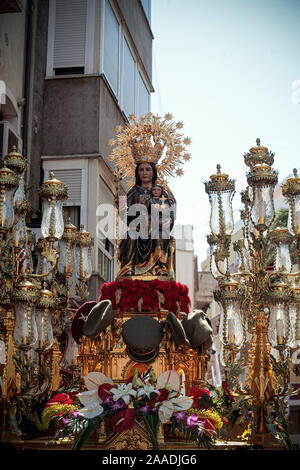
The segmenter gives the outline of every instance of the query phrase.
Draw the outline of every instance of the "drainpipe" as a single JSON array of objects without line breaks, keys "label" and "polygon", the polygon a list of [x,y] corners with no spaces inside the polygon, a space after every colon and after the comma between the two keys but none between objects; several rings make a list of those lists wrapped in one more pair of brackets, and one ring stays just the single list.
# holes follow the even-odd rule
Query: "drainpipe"
[{"label": "drainpipe", "polygon": [[26,34],[25,67],[24,90],[24,94],[25,102],[23,112],[22,138],[23,143],[23,147],[22,151],[24,156],[27,157],[28,145],[28,122],[29,110],[30,88],[31,69],[32,55],[32,36],[33,22],[32,20],[34,7],[33,4],[33,0],[27,0],[26,9]]}]

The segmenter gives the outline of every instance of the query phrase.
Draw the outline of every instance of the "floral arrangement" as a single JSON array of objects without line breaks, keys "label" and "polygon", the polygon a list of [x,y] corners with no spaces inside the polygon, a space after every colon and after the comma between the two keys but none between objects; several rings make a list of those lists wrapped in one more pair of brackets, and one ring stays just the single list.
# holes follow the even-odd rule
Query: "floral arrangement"
[{"label": "floral arrangement", "polygon": [[189,313],[191,300],[188,295],[189,290],[187,286],[175,281],[161,281],[157,279],[148,281],[125,279],[121,281],[117,280],[109,283],[104,283],[101,288],[101,293],[99,301],[107,299],[111,300],[113,309],[122,309],[126,310],[131,309],[140,310],[156,310],[162,308],[169,311],[176,312],[182,312]]},{"label": "floral arrangement", "polygon": [[100,372],[89,372],[84,379],[87,390],[76,394],[61,393],[56,395],[49,400],[40,418],[36,417],[36,423],[39,429],[47,429],[52,418],[56,418],[56,425],[60,428],[56,436],[62,438],[75,436],[73,449],[79,450],[104,418],[109,417],[111,430],[116,433],[129,430],[133,427],[136,419],[145,423],[154,449],[158,449],[158,432],[159,424],[169,424],[173,433],[180,433],[184,436],[195,440],[199,446],[204,446],[208,448],[213,444],[226,419],[215,409],[213,400],[208,389],[196,387],[191,388],[188,397],[180,392],[180,378],[176,371],[170,370],[163,373],[157,378],[149,372],[140,375],[136,369],[134,375],[126,383],[114,384],[113,380]]}]

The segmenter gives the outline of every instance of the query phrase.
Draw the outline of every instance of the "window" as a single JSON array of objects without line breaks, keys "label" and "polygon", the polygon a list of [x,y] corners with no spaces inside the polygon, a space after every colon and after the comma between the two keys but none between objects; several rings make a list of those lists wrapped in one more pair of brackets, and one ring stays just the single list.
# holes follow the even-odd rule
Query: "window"
[{"label": "window", "polygon": [[[101,276],[104,281],[109,282],[114,280],[114,265],[113,260],[114,246],[106,239],[105,244],[104,242],[103,248],[98,248],[98,271],[100,276]],[[110,249],[109,250],[109,251],[105,249],[106,248]]]},{"label": "window", "polygon": [[140,73],[138,73],[138,110],[137,117],[143,116],[149,112],[149,107],[150,95],[142,77]]},{"label": "window", "polygon": [[122,110],[127,117],[131,114],[135,114],[139,117],[146,114],[150,109],[150,95],[140,69],[138,65],[134,50],[127,35],[125,28],[121,25],[121,21],[118,17],[109,0],[104,0],[103,27],[103,45],[101,55],[101,71],[105,76]]},{"label": "window", "polygon": [[115,95],[118,97],[119,93],[119,27],[119,23],[109,2],[110,1],[105,1],[104,24],[104,43],[103,66],[103,70]]},{"label": "window", "polygon": [[123,108],[127,116],[135,113],[135,83],[136,65],[128,44],[124,36],[123,51],[123,85],[122,89],[123,97]]},{"label": "window", "polygon": [[47,71],[47,75],[63,75],[92,73],[93,67],[93,42],[95,15],[95,0],[49,0],[49,15],[48,38]]}]

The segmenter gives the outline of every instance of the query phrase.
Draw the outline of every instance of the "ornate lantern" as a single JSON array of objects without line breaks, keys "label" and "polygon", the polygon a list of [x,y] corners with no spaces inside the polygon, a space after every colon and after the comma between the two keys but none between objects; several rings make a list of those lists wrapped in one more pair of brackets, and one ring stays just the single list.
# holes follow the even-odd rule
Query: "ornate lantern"
[{"label": "ornate lantern", "polygon": [[290,317],[292,334],[291,340],[289,346],[294,349],[298,349],[300,346],[300,278],[297,278],[295,284],[291,288],[293,295],[292,301],[291,301],[289,313]]},{"label": "ornate lantern", "polygon": [[0,169],[0,229],[7,230],[11,228],[14,223],[15,218],[14,207],[13,201],[15,193],[18,187],[18,181],[17,177],[11,169],[5,167]]},{"label": "ornate lantern", "polygon": [[37,288],[29,280],[23,280],[17,285],[15,290],[11,293],[11,300],[15,306],[15,316],[14,339],[16,345],[21,349],[25,351],[30,349],[36,343],[38,336],[35,315],[35,306],[37,299]]},{"label": "ornate lantern", "polygon": [[221,342],[225,347],[227,349],[236,350],[240,349],[244,341],[244,329],[240,309],[240,305],[242,297],[242,289],[238,282],[231,279],[225,279],[220,281],[218,286],[214,293],[215,300],[221,305],[222,310],[219,327],[219,337]]},{"label": "ornate lantern", "polygon": [[290,273],[292,266],[289,247],[293,240],[293,238],[291,234],[287,228],[280,225],[269,234],[270,241],[276,246],[276,258],[275,265],[276,271],[283,270]]},{"label": "ornate lantern", "polygon": [[23,201],[18,207],[16,211],[16,220],[17,220],[13,230],[14,247],[19,250],[26,247],[27,243],[28,243],[26,221],[26,215],[28,211],[29,207],[29,205],[27,201]]},{"label": "ornate lantern", "polygon": [[211,204],[210,227],[212,234],[217,235],[229,235],[233,232],[234,224],[232,206],[232,200],[235,189],[235,181],[228,179],[228,174],[221,173],[221,169],[220,165],[217,165],[217,173],[210,176],[210,181],[205,182],[205,190],[209,196],[210,206]]},{"label": "ornate lantern", "polygon": [[76,232],[76,228],[71,222],[70,217],[67,224],[64,227],[64,231],[62,237],[58,242],[59,250],[59,258],[57,266],[58,271],[62,274],[64,274],[67,278],[71,277],[74,271],[75,263],[75,252]]},{"label": "ornate lantern", "polygon": [[6,167],[10,169],[17,175],[18,183],[18,188],[14,196],[14,205],[16,209],[22,204],[25,199],[25,178],[24,178],[27,167],[27,159],[16,150],[16,146],[13,146],[12,151],[6,155],[4,159]]},{"label": "ornate lantern", "polygon": [[269,289],[265,296],[270,308],[268,331],[268,336],[271,346],[276,349],[284,349],[291,338],[291,326],[289,314],[289,303],[291,299],[291,292],[289,286],[282,279],[274,282],[269,286]]},{"label": "ornate lantern", "polygon": [[67,197],[67,187],[61,182],[54,177],[54,173],[50,172],[50,179],[43,184],[40,190],[40,195],[43,202],[43,214],[41,226],[41,232],[44,238],[50,239],[54,241],[60,239],[62,236],[64,231],[63,210],[63,202]]},{"label": "ornate lantern", "polygon": [[38,351],[43,351],[47,350],[52,346],[54,339],[52,324],[51,315],[56,303],[54,294],[44,287],[40,292],[40,296],[36,306],[36,320],[38,336],[35,349]]},{"label": "ornate lantern", "polygon": [[273,196],[274,188],[277,182],[277,172],[271,169],[271,167],[265,163],[255,165],[247,175],[247,181],[252,190],[253,197],[251,207],[251,220],[255,228],[260,232],[262,232],[269,228],[274,219],[275,213]]},{"label": "ornate lantern", "polygon": [[293,170],[294,177],[288,179],[282,186],[282,193],[288,200],[290,208],[289,212],[288,227],[291,233],[299,239],[300,237],[300,178],[297,173],[297,169]]},{"label": "ornate lantern", "polygon": [[92,273],[91,252],[91,248],[93,245],[93,240],[88,232],[84,230],[84,226],[82,224],[80,227],[80,231],[77,235],[77,242],[75,250],[76,262],[76,275],[79,280],[83,281],[87,280],[91,277]]}]

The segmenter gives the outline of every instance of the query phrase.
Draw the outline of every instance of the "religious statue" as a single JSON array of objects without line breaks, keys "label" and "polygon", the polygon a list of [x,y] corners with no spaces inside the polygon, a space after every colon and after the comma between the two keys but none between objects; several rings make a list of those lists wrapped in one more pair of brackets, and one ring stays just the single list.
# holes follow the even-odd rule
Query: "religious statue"
[{"label": "religious statue", "polygon": [[175,199],[168,185],[166,177],[174,175],[181,176],[183,172],[180,166],[183,162],[189,160],[190,156],[184,146],[190,144],[190,140],[177,131],[183,126],[180,122],[176,124],[171,122],[172,117],[169,113],[164,119],[149,113],[138,121],[131,115],[132,124],[124,129],[120,126],[117,130],[118,142],[112,140],[111,145],[117,145],[111,156],[125,175],[135,182],[126,195],[127,207],[127,231],[124,237],[120,240],[118,254],[120,267],[118,278],[126,276],[142,276],[146,277],[155,276],[165,276],[174,277],[173,259],[174,247],[174,240],[171,235],[175,219]]}]

